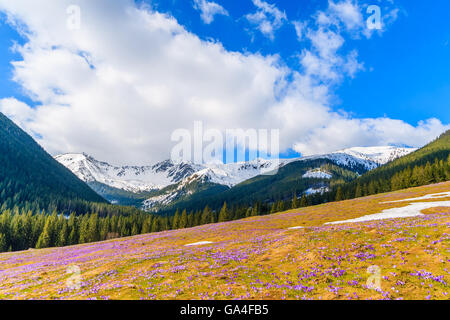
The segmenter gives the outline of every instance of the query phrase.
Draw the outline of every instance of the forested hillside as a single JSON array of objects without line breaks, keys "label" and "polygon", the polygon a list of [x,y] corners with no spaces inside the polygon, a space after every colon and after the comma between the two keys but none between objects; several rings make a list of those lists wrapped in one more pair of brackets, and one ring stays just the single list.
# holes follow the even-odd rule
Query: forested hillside
[{"label": "forested hillside", "polygon": [[66,168],[55,160],[26,133],[0,112],[0,209],[18,207],[34,211],[44,209],[52,211],[56,209],[63,211],[76,211],[85,209],[86,202],[106,203],[106,201]]},{"label": "forested hillside", "polygon": [[357,179],[347,184],[333,190],[328,196],[329,200],[340,200],[398,190],[406,188],[420,186],[450,180],[450,129],[432,142],[420,149],[410,154],[393,161],[372,171],[368,172]]}]

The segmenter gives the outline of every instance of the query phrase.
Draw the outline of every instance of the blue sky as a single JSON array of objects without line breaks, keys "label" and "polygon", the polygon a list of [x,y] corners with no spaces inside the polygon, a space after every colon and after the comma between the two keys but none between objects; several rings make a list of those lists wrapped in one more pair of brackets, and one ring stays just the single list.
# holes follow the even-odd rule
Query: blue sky
[{"label": "blue sky", "polygon": [[[450,123],[450,25],[448,18],[450,3],[444,0],[433,1],[433,6],[424,1],[390,0],[357,1],[349,0],[267,0],[165,0],[145,1],[119,0],[113,5],[104,0],[90,2],[83,0],[61,1],[81,6],[84,28],[92,31],[83,34],[83,39],[54,31],[63,28],[54,21],[54,12],[65,12],[65,7],[44,10],[48,0],[40,0],[43,10],[28,9],[24,0],[13,4],[0,0],[0,109],[35,136],[49,152],[91,152],[104,159],[115,159],[117,136],[107,136],[110,128],[94,128],[83,119],[86,111],[81,111],[79,93],[97,103],[89,109],[90,116],[104,119],[105,113],[98,103],[112,104],[123,98],[121,109],[131,108],[127,119],[109,119],[114,128],[123,127],[123,134],[134,136],[119,144],[142,149],[143,134],[155,136],[162,140],[181,124],[173,124],[167,134],[148,130],[152,125],[138,124],[130,115],[143,115],[141,107],[124,107],[124,103],[132,105],[142,102],[127,89],[112,101],[99,94],[109,86],[99,74],[91,75],[100,70],[112,70],[132,79],[146,77],[134,69],[133,60],[140,61],[143,70],[153,70],[156,64],[177,65],[176,75],[164,80],[166,71],[145,83],[145,89],[161,82],[171,95],[179,91],[173,80],[182,77],[187,92],[195,93],[181,98],[173,105],[196,117],[187,121],[201,120],[223,129],[235,124],[241,127],[264,127],[271,112],[285,112],[278,120],[278,126],[283,126],[283,157],[324,152],[356,145],[391,144],[419,146],[433,137]],[[141,12],[149,11],[154,19],[160,13],[166,14],[160,23],[169,27],[172,18],[177,22],[172,37],[161,45],[172,45],[179,27],[203,41],[199,48],[204,54],[186,53],[187,69],[192,68],[201,75],[211,73],[217,85],[207,90],[201,81],[190,86],[192,74],[180,72],[186,66],[173,58],[145,59],[146,53],[151,57],[154,47],[143,39],[159,39],[154,29],[146,35],[144,26],[134,35],[129,23],[123,22],[128,7],[135,7]],[[370,15],[365,11],[368,5],[378,5],[386,22],[382,31],[367,35],[363,24],[353,31],[345,30],[344,20],[334,24],[319,24],[317,16],[321,12],[333,18],[331,6],[349,3],[361,12],[364,22]],[[275,92],[279,81],[287,81],[281,92],[282,98],[273,97],[262,91],[260,100],[257,90],[245,97],[246,88],[242,88],[246,101],[219,98],[228,95],[239,76],[256,79],[268,77],[263,86],[272,81]],[[326,58],[320,58],[319,46],[314,47],[310,34],[323,29],[332,33],[331,40],[342,39],[342,43]],[[272,33],[262,33],[258,23],[251,20],[250,15],[264,13],[258,5],[269,7],[282,16],[278,26],[272,22]],[[309,53],[320,60],[316,63],[337,73],[337,79],[308,71],[314,64],[300,59]],[[230,109],[228,118],[219,113],[212,115],[211,109],[205,109],[203,115],[198,111],[203,102],[213,105],[237,104],[235,111]],[[97,66],[80,74],[74,62],[81,51],[86,51]],[[238,72],[228,72],[226,62],[221,65],[220,59],[231,56],[235,51],[244,54]],[[300,85],[294,81],[296,74],[314,82],[301,90],[320,90],[310,98],[302,92],[285,94]],[[163,113],[152,96],[146,106],[153,111],[144,115],[163,123],[169,112]],[[215,70],[195,69],[198,57],[219,59]],[[206,22],[199,7],[203,4],[222,6],[221,11]],[[95,18],[112,30],[102,35],[96,33],[86,16]],[[80,85],[79,78],[90,78],[99,77],[91,84],[101,89],[91,92]],[[298,112],[308,114],[303,122],[287,124],[296,110],[291,104],[298,107]],[[124,153],[135,154],[127,160],[138,162],[147,157],[143,152],[123,149]],[[145,148],[162,152],[164,143],[146,141]],[[36,36],[19,36],[17,25],[26,25]],[[107,48],[115,48],[130,65],[124,67]],[[224,48],[222,54],[207,52],[208,43],[215,43]],[[59,121],[74,121],[50,130],[50,115]],[[50,71],[42,71],[36,64],[43,49],[49,59],[40,60]],[[294,26],[295,22],[306,23],[300,41]],[[335,132],[349,132],[353,125],[359,128],[337,140]],[[104,44],[104,48],[86,45],[85,39]],[[278,57],[275,67],[264,66],[272,56]],[[86,128],[85,139],[78,130],[69,131],[69,126]],[[77,69],[62,80],[58,71]],[[144,85],[141,80],[130,83],[126,82],[134,90]],[[193,109],[182,104],[193,99],[199,103]],[[51,53],[72,53],[56,61]],[[237,112],[253,102],[245,117]],[[22,69],[13,67],[11,61],[23,61]],[[346,59],[353,63],[354,72],[347,71]],[[253,58],[258,61],[247,74],[242,70],[252,65]],[[24,46],[31,44],[32,50],[25,56]],[[90,138],[94,134],[102,137],[95,142]],[[35,21],[49,21],[53,29],[46,25]],[[14,42],[20,46],[18,52],[12,49]],[[186,43],[194,44],[196,39],[188,39]],[[351,53],[356,53],[355,60],[350,61]],[[317,118],[317,125],[307,126]],[[395,18],[387,17],[395,10]],[[12,15],[14,23],[5,18]],[[129,42],[128,46],[121,48],[123,42]],[[17,73],[17,82],[11,79]],[[120,44],[122,30],[125,35]],[[19,111],[13,112],[15,103]],[[95,107],[97,115],[90,113]],[[438,123],[427,120],[437,118]],[[208,92],[216,92],[216,98]]]},{"label": "blue sky", "polygon": [[[437,117],[446,123],[450,123],[450,23],[447,16],[450,11],[450,2],[443,0],[433,1],[432,5],[426,1],[396,0],[395,4],[400,10],[398,19],[381,35],[376,35],[369,39],[350,40],[349,46],[357,47],[361,59],[365,64],[366,72],[361,72],[353,79],[347,79],[336,91],[336,108],[342,107],[360,117],[378,117],[386,115],[392,118],[398,118],[414,124],[423,119]],[[251,0],[236,1],[232,0],[220,0],[220,4],[229,12],[229,16],[217,16],[209,26],[203,23],[198,13],[192,6],[192,0],[156,1],[156,8],[172,15],[190,31],[205,39],[211,38],[220,41],[228,50],[258,52],[265,54],[280,54],[286,63],[293,68],[299,68],[295,55],[302,49],[296,38],[295,30],[290,24],[281,27],[273,41],[253,30],[243,16],[255,10]],[[317,0],[278,0],[272,2],[292,20],[302,20],[307,18],[325,5],[329,1]],[[362,1],[363,4],[377,4],[377,1]]]}]

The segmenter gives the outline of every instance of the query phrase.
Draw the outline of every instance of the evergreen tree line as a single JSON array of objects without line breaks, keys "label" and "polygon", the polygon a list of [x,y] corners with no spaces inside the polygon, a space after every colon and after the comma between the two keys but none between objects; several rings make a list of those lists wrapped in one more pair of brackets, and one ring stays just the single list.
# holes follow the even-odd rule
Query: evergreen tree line
[{"label": "evergreen tree line", "polygon": [[375,179],[368,181],[362,179],[354,182],[336,187],[333,191],[324,196],[324,201],[328,201],[333,200],[338,201],[372,195],[380,193],[388,192],[442,182],[450,180],[450,155],[446,160],[440,160],[436,159],[433,163],[428,162],[424,165],[416,165],[412,167],[409,166],[402,170],[393,174],[391,177],[387,176],[380,176]]},{"label": "evergreen tree line", "polygon": [[170,230],[189,228],[201,225],[230,221],[255,216],[273,213],[290,209],[307,206],[320,200],[316,197],[303,195],[299,200],[294,194],[292,201],[277,201],[270,205],[259,202],[250,207],[244,206],[235,206],[229,207],[226,202],[219,210],[212,210],[207,206],[202,210],[188,212],[184,210],[178,210],[172,215],[164,216],[144,213],[134,208],[124,207],[123,210],[133,210],[127,214],[108,214],[103,216],[96,213],[81,215],[72,214],[68,215],[61,214],[54,210],[51,214],[44,212],[34,213],[30,210],[16,208],[3,210],[0,216],[0,252],[26,250],[33,248],[59,247],[100,241],[117,238]]}]

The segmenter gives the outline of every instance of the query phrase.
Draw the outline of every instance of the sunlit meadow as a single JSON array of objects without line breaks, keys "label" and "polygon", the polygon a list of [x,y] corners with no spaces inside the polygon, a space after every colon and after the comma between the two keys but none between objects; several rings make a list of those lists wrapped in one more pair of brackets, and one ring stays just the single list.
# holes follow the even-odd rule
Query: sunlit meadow
[{"label": "sunlit meadow", "polygon": [[[389,203],[385,202],[450,191],[450,182],[340,202],[299,209],[272,215],[175,231],[171,231],[69,247],[0,254],[0,299],[303,299],[450,299],[450,208],[445,206],[424,210],[423,216],[332,225],[323,223],[355,218],[380,212],[385,209],[406,206],[414,201]],[[367,280],[374,276],[373,269],[378,268],[381,288],[372,288]],[[450,197],[420,201],[449,201]],[[212,242],[203,245],[185,246],[202,241]],[[73,273],[79,267],[79,274]]]}]

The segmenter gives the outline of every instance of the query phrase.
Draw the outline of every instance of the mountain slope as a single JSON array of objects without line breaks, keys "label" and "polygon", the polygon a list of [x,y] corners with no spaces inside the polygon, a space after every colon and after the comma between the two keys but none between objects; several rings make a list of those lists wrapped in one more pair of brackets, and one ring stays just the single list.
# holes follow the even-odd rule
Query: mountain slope
[{"label": "mountain slope", "polygon": [[230,187],[264,172],[272,170],[279,166],[289,162],[291,160],[281,160],[279,164],[275,161],[259,159],[255,161],[226,164],[204,164],[200,165],[187,162],[176,163],[170,160],[166,160],[149,166],[114,166],[105,162],[99,161],[86,154],[65,154],[58,155],[54,158],[69,169],[81,179],[86,182],[98,182],[114,188],[136,193],[160,190],[166,187],[177,183],[195,174],[198,176],[206,176],[210,182],[228,186]]},{"label": "mountain slope", "polygon": [[[220,208],[225,201],[230,205],[252,205],[256,202],[270,202],[278,200],[292,199],[293,194],[300,195],[307,191],[311,193],[317,192],[319,193],[328,190],[328,188],[336,183],[350,181],[358,177],[360,171],[362,173],[367,170],[364,166],[347,163],[347,165],[342,164],[327,158],[318,158],[316,159],[305,159],[289,163],[279,169],[277,173],[273,175],[259,175],[253,178],[247,180],[229,189],[206,198],[191,196],[181,200],[172,202],[165,206],[160,206],[160,208],[167,210],[178,208],[193,210],[200,210],[207,205],[212,208]],[[319,176],[310,175],[313,170],[319,170],[327,174]]]},{"label": "mountain slope", "polygon": [[358,147],[350,148],[334,152],[334,154],[346,154],[362,160],[373,161],[379,165],[383,165],[396,159],[402,157],[411,153],[417,150],[417,148],[409,148],[389,146],[378,146],[376,147]]},{"label": "mountain slope", "polygon": [[[191,163],[175,163],[170,160],[166,160],[149,166],[114,166],[105,162],[99,161],[86,154],[63,154],[55,157],[56,160],[65,166],[98,193],[111,202],[127,205],[135,205],[140,206],[144,200],[154,197],[168,199],[175,199],[186,194],[188,189],[190,194],[197,193],[210,189],[207,194],[223,191],[241,182],[256,176],[264,172],[273,170],[293,160],[269,160],[259,159],[247,162],[224,164],[209,164],[199,165]],[[177,194],[167,194],[174,190],[178,190]],[[149,201],[145,207],[152,207]]]},{"label": "mountain slope", "polygon": [[[294,193],[300,197],[303,193],[310,194],[321,194],[329,190],[332,186],[353,180],[362,174],[377,167],[398,156],[412,152],[417,149],[409,148],[379,147],[372,148],[353,148],[329,154],[312,156],[288,160],[283,162],[278,168],[278,172],[273,175],[257,175],[220,192],[208,192],[208,197],[203,197],[192,191],[191,183],[182,182],[174,186],[169,187],[144,202],[144,209],[172,211],[176,208],[185,208],[189,210],[200,210],[207,205],[213,208],[220,208],[224,202],[235,205],[252,205],[256,202],[268,202],[291,199]],[[204,176],[198,175],[197,180],[208,180]],[[215,185],[215,191],[221,191]]]},{"label": "mountain slope", "polygon": [[105,200],[80,180],[69,170],[56,161],[26,133],[0,112],[0,205],[4,208],[11,208],[15,206],[33,209],[46,209],[50,206],[57,207],[64,206],[64,203],[73,202],[78,200],[82,201],[105,202]]},{"label": "mountain slope", "polygon": [[445,181],[450,179],[450,130],[449,130],[430,143],[414,152],[401,157],[365,174],[342,188],[343,194],[348,198],[384,192],[423,185],[431,183]]},{"label": "mountain slope", "polygon": [[[205,204],[211,199],[215,203],[234,193],[226,191],[258,176],[297,162],[302,162],[298,167],[307,167],[312,170],[317,169],[324,164],[332,164],[353,172],[346,174],[354,179],[358,175],[375,168],[398,156],[409,153],[415,150],[411,148],[380,147],[370,148],[352,148],[335,152],[330,154],[305,157],[293,159],[271,160],[258,159],[246,162],[223,164],[206,164],[200,165],[189,163],[174,163],[168,160],[149,166],[113,166],[105,162],[98,161],[85,154],[67,154],[56,156],[56,160],[63,164],[105,198],[113,203],[140,206],[148,210],[169,210],[177,206],[186,205],[190,208],[192,203],[197,203],[196,208],[201,204]],[[318,177],[310,176],[302,168],[298,173],[296,170],[288,171],[295,182],[290,186],[293,180],[281,175],[276,179],[288,181],[282,185],[277,195],[274,191],[269,194],[269,198],[286,197],[288,193],[309,191],[308,193],[324,192],[331,185],[341,178],[339,174],[322,180]],[[243,187],[236,188],[247,197],[246,202],[254,199],[263,200],[262,193],[253,197],[249,194],[260,190],[266,190],[267,186],[255,189],[248,183]],[[317,167],[306,164],[320,159]],[[306,173],[302,184],[296,181]],[[217,195],[227,192],[224,197]]]}]

